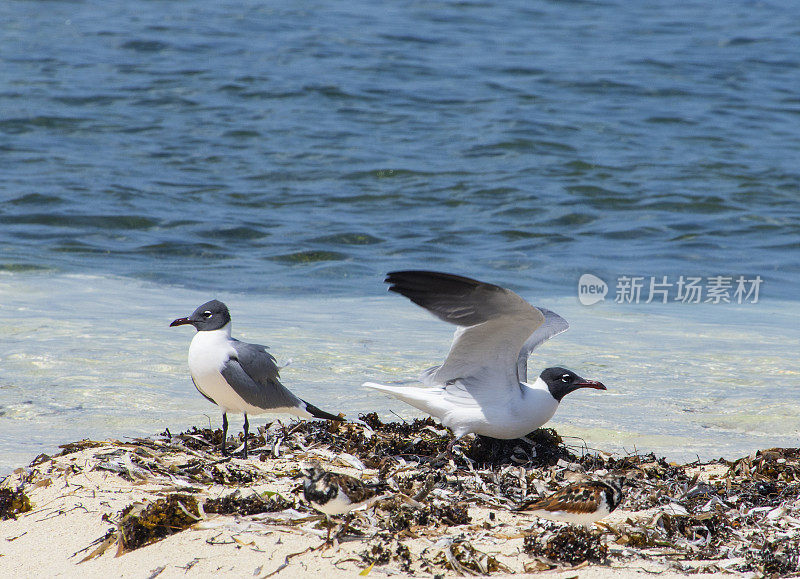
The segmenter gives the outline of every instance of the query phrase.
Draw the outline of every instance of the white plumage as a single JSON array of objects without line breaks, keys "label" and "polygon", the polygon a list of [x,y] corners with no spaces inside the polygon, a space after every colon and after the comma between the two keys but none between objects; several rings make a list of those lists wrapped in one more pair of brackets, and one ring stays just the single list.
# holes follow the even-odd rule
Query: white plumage
[{"label": "white plumage", "polygon": [[560,367],[547,368],[532,384],[527,382],[527,360],[531,351],[550,338],[566,330],[569,326],[565,320],[551,311],[533,306],[513,292],[498,286],[451,274],[423,271],[391,272],[386,279],[390,290],[403,295],[443,320],[458,326],[448,354],[443,364],[426,370],[420,378],[423,387],[385,385],[367,381],[364,386],[389,394],[441,420],[444,425],[452,429],[457,439],[470,432],[502,440],[519,438],[542,426],[554,415],[563,396],[579,388],[606,389],[601,383],[585,379]]},{"label": "white plumage", "polygon": [[552,395],[543,380],[539,378],[532,384],[520,383],[516,391],[498,392],[497,399],[479,402],[460,381],[451,385],[420,388],[416,387],[392,386],[366,382],[364,386],[389,394],[441,420],[442,424],[451,429],[457,438],[473,433],[500,439],[512,439],[524,436],[550,420],[558,408],[558,402]]}]

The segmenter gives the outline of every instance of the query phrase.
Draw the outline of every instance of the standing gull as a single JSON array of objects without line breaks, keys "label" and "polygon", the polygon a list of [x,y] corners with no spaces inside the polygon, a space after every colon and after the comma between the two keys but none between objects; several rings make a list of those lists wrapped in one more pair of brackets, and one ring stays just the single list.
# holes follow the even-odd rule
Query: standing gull
[{"label": "standing gull", "polygon": [[448,445],[448,454],[457,440],[470,432],[498,439],[519,438],[542,426],[553,416],[564,396],[580,388],[607,389],[601,382],[585,379],[570,371],[559,367],[546,368],[532,384],[527,383],[527,357],[536,347],[569,327],[565,320],[549,310],[532,306],[516,293],[498,286],[451,274],[426,271],[401,271],[388,274],[389,290],[403,295],[441,319],[458,326],[449,352],[443,364],[426,370],[419,379],[425,387],[396,386],[368,383],[363,385],[389,394],[437,418],[454,432],[455,437]]},{"label": "standing gull", "polygon": [[288,413],[304,418],[317,418],[341,421],[341,417],[321,410],[291,393],[279,380],[279,371],[273,356],[267,352],[265,346],[242,342],[231,337],[231,318],[227,306],[219,300],[212,300],[198,307],[190,316],[174,320],[169,326],[192,325],[198,330],[189,347],[188,360],[192,380],[196,388],[206,398],[223,409],[223,430],[222,453],[227,454],[225,446],[227,435],[227,412],[244,413],[244,457],[247,458],[248,423],[247,414],[278,413]]}]

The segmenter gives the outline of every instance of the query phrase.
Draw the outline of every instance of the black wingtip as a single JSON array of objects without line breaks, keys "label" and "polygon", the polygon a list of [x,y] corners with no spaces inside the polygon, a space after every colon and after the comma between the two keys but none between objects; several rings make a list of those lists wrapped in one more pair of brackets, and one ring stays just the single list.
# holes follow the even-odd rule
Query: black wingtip
[{"label": "black wingtip", "polygon": [[405,289],[415,290],[438,291],[442,293],[461,293],[475,288],[479,286],[490,288],[503,289],[498,286],[467,277],[449,273],[425,270],[402,270],[388,273],[383,281],[390,285],[389,290],[400,293]]},{"label": "black wingtip", "polygon": [[419,270],[406,270],[389,272],[384,281],[389,285],[388,290],[406,297],[416,304],[428,309],[432,299],[444,296],[451,298],[465,298],[478,289],[498,291],[505,291],[501,287],[466,277],[442,272]]},{"label": "black wingtip", "polygon": [[334,415],[330,413],[324,411],[311,404],[306,401],[302,401],[306,404],[306,410],[311,413],[313,417],[323,419],[342,422],[346,420],[342,414],[338,415]]}]

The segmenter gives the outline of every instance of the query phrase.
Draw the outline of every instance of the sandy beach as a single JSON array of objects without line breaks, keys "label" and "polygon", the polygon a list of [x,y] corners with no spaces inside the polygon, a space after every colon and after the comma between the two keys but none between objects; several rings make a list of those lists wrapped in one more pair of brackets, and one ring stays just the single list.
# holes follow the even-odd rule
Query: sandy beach
[{"label": "sandy beach", "polygon": [[[41,456],[2,481],[3,496],[28,497],[0,516],[0,572],[3,576],[162,577],[198,577],[213,574],[260,577],[449,576],[490,574],[500,576],[537,572],[553,577],[671,576],[726,572],[748,576],[785,574],[796,564],[800,503],[797,496],[798,451],[775,449],[731,463],[671,465],[652,457],[576,456],[549,430],[531,440],[489,449],[476,440],[452,461],[432,469],[421,454],[444,446],[447,434],[429,420],[396,426],[375,421],[332,429],[319,423],[274,424],[258,436],[250,459],[221,457],[214,445],[222,433],[205,430],[133,440],[84,441],[66,445],[58,456]],[[570,481],[601,477],[623,471],[629,480],[623,505],[590,531],[509,510],[519,498],[547,494]],[[327,468],[371,481],[384,480],[394,489],[368,509],[358,512],[345,530],[335,518],[337,540],[326,548],[323,518],[303,501],[299,466],[315,458]],[[487,450],[495,455],[485,463]]]}]

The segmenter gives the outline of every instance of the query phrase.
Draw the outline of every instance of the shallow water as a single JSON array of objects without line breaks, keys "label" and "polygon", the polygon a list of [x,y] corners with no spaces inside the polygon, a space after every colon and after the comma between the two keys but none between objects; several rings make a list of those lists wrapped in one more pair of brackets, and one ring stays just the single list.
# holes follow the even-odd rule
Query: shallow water
[{"label": "shallow water", "polygon": [[[687,321],[686,306],[581,306],[574,297],[540,300],[534,302],[553,308],[572,322],[571,330],[545,344],[530,360],[531,374],[551,365],[563,365],[587,377],[600,379],[610,388],[607,392],[583,391],[567,396],[551,423],[560,433],[582,438],[588,447],[608,451],[655,451],[676,459],[730,457],[768,446],[795,444],[800,430],[800,406],[796,394],[800,365],[794,353],[800,333],[800,310],[795,303],[703,306]],[[7,471],[41,452],[53,452],[57,444],[84,437],[134,436],[209,424],[219,428],[221,418],[217,409],[196,393],[187,374],[186,354],[194,329],[167,327],[172,318],[183,316],[211,296],[188,290],[110,277],[40,274],[0,275],[1,314],[6,327],[0,354],[0,471]],[[398,296],[350,297],[275,297],[226,293],[215,295],[231,305],[235,337],[268,345],[281,364],[292,361],[282,372],[284,383],[299,395],[325,409],[355,417],[361,412],[377,411],[387,420],[421,415],[400,402],[359,387],[366,380],[411,380],[446,354],[452,334],[449,327]],[[258,425],[269,419],[267,415],[250,421]],[[232,427],[240,428],[240,418],[232,417]]]},{"label": "shallow water", "polygon": [[[603,449],[653,449],[676,456],[732,454],[774,444],[797,444],[798,288],[800,284],[800,139],[796,74],[800,61],[800,25],[788,0],[710,5],[706,2],[547,1],[246,4],[210,1],[133,3],[116,0],[0,2],[0,314],[5,331],[0,336],[0,468],[6,469],[73,437],[145,434],[220,418],[188,383],[184,358],[191,330],[166,329],[166,323],[214,295],[230,302],[241,337],[273,344],[277,358],[295,360],[284,372],[287,384],[320,405],[353,412],[381,407],[409,416],[404,406],[354,388],[365,379],[408,378],[445,354],[451,330],[397,297],[386,296],[380,280],[387,271],[412,267],[455,272],[505,285],[569,318],[574,330],[547,345],[532,365],[560,363],[609,383],[610,392],[573,394],[554,419],[559,428]],[[762,277],[758,304],[614,304],[615,284],[621,276]],[[588,272],[609,284],[607,301],[588,308],[576,302],[577,281]]]}]

